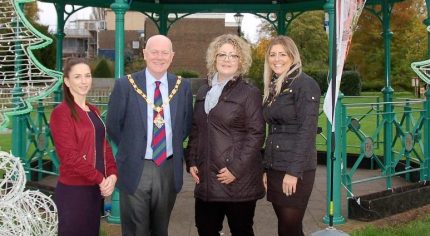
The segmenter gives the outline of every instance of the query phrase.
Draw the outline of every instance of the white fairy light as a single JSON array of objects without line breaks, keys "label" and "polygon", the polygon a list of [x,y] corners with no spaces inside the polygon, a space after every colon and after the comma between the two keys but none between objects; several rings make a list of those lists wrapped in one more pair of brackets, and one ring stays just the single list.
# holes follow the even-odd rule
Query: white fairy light
[{"label": "white fairy light", "polygon": [[[59,84],[61,80],[61,73],[50,70],[33,62],[34,59],[28,53],[29,47],[35,45],[39,45],[49,40],[41,37],[31,30],[26,27],[25,20],[21,9],[15,9],[14,0],[0,0],[0,6],[2,6],[0,17],[0,57],[2,73],[0,78],[5,86],[13,87],[14,86],[20,87],[24,91],[22,103],[29,103],[48,96]],[[21,112],[20,108],[30,106],[27,104],[14,104],[14,106],[6,106],[9,104],[0,104],[0,128],[7,124],[1,121],[7,120],[3,117],[5,113],[12,115]],[[13,92],[3,94],[4,97],[13,97]]]},{"label": "white fairy light", "polygon": [[22,164],[18,158],[6,152],[0,151],[0,172],[4,172],[4,176],[0,180],[0,235],[5,236],[30,235],[52,236],[57,234],[58,219],[56,206],[52,199],[40,192],[31,190],[23,191],[26,183],[24,170]]}]

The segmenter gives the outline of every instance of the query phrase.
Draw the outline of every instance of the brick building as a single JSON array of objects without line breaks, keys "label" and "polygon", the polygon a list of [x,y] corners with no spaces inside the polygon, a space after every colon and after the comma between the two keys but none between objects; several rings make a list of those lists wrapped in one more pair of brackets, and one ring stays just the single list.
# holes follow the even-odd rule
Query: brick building
[{"label": "brick building", "polygon": [[[222,34],[227,33],[237,34],[237,24],[234,22],[225,22],[225,14],[195,14],[177,21],[171,26],[167,36],[172,40],[175,53],[175,56],[171,67],[171,71],[191,70],[199,73],[201,77],[205,77],[207,73],[205,59],[205,53],[210,42],[216,37]],[[147,20],[146,16],[141,13],[135,12],[127,12],[125,16],[125,34],[126,54],[129,56],[137,55],[141,56],[143,48],[147,38],[158,33],[156,26],[151,20]],[[115,34],[115,18],[112,11],[106,10],[106,30],[98,32],[98,47],[99,55],[110,55],[114,52]]]},{"label": "brick building", "polygon": [[[210,42],[216,37],[222,34],[229,33],[236,34],[238,25],[234,22],[225,22],[225,14],[215,13],[209,14],[197,14],[191,15],[177,21],[171,26],[167,36],[172,40],[175,53],[175,56],[170,70],[173,72],[180,71],[195,71],[199,73],[200,77],[206,77],[207,71],[205,61],[205,53]],[[112,10],[105,10],[105,16],[104,20],[77,20],[70,23],[65,30],[66,36],[63,43],[64,47],[63,54],[64,58],[74,56],[92,58],[97,56],[101,56],[115,60],[115,16]],[[125,13],[125,56],[126,60],[142,56],[142,49],[145,45],[146,40],[152,35],[159,34],[156,25],[143,14],[139,12],[130,12]]]}]

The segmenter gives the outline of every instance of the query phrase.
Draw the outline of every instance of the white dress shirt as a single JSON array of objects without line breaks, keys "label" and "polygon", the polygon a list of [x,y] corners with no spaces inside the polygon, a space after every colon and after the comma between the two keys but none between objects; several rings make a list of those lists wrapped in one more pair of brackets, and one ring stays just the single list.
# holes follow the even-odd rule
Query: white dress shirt
[{"label": "white dress shirt", "polygon": [[[145,159],[149,159],[152,160],[152,155],[153,151],[151,147],[152,138],[153,134],[153,115],[154,111],[152,107],[148,103],[147,110],[147,141],[146,148]],[[172,130],[170,110],[170,106],[168,103],[164,108],[164,116],[166,136],[166,145],[167,157],[173,154],[172,141]],[[146,68],[145,72],[146,80],[146,89],[147,87],[146,94],[148,100],[154,102],[154,91],[156,87],[155,82],[157,81],[150,73]],[[168,86],[167,73],[165,73],[160,80],[160,90],[162,98],[163,104],[165,103],[168,98],[169,94]]]}]

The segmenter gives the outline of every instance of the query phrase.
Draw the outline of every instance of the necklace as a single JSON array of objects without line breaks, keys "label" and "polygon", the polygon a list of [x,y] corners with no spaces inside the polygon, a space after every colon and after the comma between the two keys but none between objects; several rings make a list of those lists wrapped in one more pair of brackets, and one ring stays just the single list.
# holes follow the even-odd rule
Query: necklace
[{"label": "necklace", "polygon": [[127,77],[130,83],[137,93],[142,96],[149,106],[151,106],[153,110],[157,112],[157,114],[154,119],[154,123],[159,129],[163,126],[165,122],[162,115],[160,114],[177,92],[179,88],[180,83],[181,85],[182,78],[178,76],[175,86],[169,95],[166,101],[160,106],[155,106],[155,104],[147,98],[147,96],[136,84],[134,80],[130,74]]}]

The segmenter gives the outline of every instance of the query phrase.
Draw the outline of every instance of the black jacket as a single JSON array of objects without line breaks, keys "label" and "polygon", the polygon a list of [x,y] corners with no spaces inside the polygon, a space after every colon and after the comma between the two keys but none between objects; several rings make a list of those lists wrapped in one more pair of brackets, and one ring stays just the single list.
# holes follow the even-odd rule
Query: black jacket
[{"label": "black jacket", "polygon": [[315,80],[303,73],[292,82],[284,85],[279,95],[275,97],[273,101],[270,105],[266,102],[263,109],[264,117],[269,126],[269,134],[266,141],[264,163],[266,168],[283,171],[287,174],[301,178],[304,171],[315,169],[317,164],[316,155],[317,155],[315,143],[317,130],[320,97],[321,93],[318,85]]},{"label": "black jacket", "polygon": [[[262,98],[259,90],[239,77],[227,83],[224,88],[217,104],[207,115],[204,110],[205,97],[210,88],[207,84],[200,88],[196,97],[193,116],[193,124],[189,141],[189,152],[186,156],[187,170],[191,166],[197,166],[200,183],[195,186],[195,197],[205,201],[222,201],[235,202],[255,200],[264,197],[264,187],[262,181],[263,170],[261,148],[264,142],[264,134],[265,126],[262,111]],[[225,167],[236,177],[235,181],[229,184],[222,184],[217,179],[218,171]]]}]

